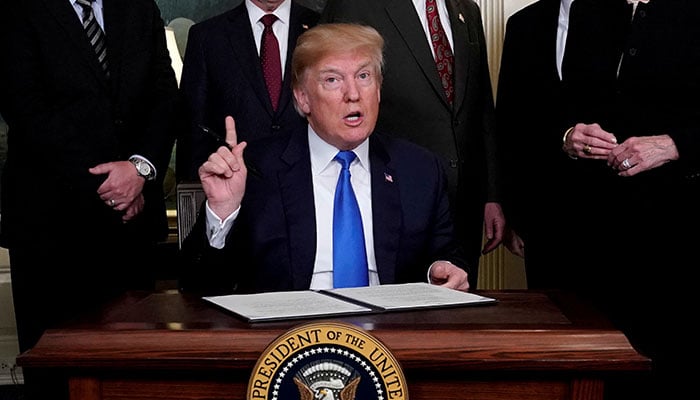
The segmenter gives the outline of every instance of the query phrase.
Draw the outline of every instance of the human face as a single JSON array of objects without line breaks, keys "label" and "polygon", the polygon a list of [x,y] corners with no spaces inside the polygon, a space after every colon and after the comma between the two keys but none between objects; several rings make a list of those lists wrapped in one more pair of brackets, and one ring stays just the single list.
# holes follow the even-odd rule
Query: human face
[{"label": "human face", "polygon": [[286,1],[287,0],[251,0],[252,3],[262,10],[266,12],[271,12],[276,10],[280,5]]},{"label": "human face", "polygon": [[374,130],[378,116],[380,97],[380,72],[367,55],[360,52],[354,52],[347,54],[333,54],[322,59],[306,71],[302,85],[293,91],[300,109],[306,114],[309,124],[321,139],[341,150],[351,150],[363,142]]}]

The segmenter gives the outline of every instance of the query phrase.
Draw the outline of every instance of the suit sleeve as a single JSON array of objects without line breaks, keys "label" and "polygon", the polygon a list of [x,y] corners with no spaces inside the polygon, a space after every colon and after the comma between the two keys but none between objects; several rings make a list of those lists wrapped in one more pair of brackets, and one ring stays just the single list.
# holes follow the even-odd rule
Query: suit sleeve
[{"label": "suit sleeve", "polygon": [[[208,125],[205,118],[205,114],[208,107],[208,95],[207,69],[203,45],[206,39],[206,30],[200,25],[195,25],[190,29],[183,67],[180,89],[187,122],[178,141],[177,157],[178,167],[178,180],[198,180],[198,169],[202,162],[207,158],[209,154],[204,154],[204,150],[209,148],[198,125]],[[213,125],[212,129],[217,130]]]}]

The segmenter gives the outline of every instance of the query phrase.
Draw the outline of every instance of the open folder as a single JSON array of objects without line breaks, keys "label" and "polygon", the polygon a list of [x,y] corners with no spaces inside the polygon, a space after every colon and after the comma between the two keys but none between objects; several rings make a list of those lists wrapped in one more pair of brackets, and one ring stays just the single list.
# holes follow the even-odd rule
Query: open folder
[{"label": "open folder", "polygon": [[271,292],[252,294],[240,294],[206,297],[202,298],[251,322],[272,321],[277,320],[332,316],[393,311],[495,304],[496,299],[424,283],[408,283],[312,291],[314,290]]}]

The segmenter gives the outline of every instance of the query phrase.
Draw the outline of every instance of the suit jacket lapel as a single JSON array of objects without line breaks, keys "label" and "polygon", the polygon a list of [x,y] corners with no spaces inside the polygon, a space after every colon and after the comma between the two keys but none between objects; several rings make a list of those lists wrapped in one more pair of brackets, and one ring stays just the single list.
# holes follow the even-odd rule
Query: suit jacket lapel
[{"label": "suit jacket lapel", "polygon": [[[393,22],[413,56],[436,93],[447,105],[447,99],[442,87],[430,46],[416,14],[415,9],[408,1],[402,0],[390,0],[386,7],[386,11],[389,18]],[[389,68],[402,68],[398,65],[394,65]]]},{"label": "suit jacket lapel", "polygon": [[77,47],[79,51],[76,54],[83,59],[85,65],[87,65],[97,79],[107,88],[107,80],[98,62],[94,51],[88,41],[80,20],[69,1],[44,0],[44,4],[49,13],[54,16],[59,23],[64,27],[68,38],[68,42]]},{"label": "suit jacket lapel", "polygon": [[477,43],[476,38],[469,38],[469,24],[473,22],[466,19],[467,14],[461,3],[455,0],[447,0],[446,3],[450,20],[452,34],[455,59],[454,72],[454,84],[455,88],[454,107],[456,111],[465,100],[467,84],[470,77],[469,68],[469,51],[471,43]]},{"label": "suit jacket lapel", "polygon": [[302,20],[299,6],[294,2],[291,3],[290,22],[288,37],[287,54],[285,64],[282,89],[277,112],[279,114],[284,111],[287,107],[291,106],[292,95],[291,84],[291,64],[292,54],[295,47],[297,39],[309,26],[304,24]]},{"label": "suit jacket lapel", "polygon": [[283,207],[286,212],[292,270],[290,272],[293,278],[293,287],[306,288],[310,286],[313,272],[316,250],[316,229],[315,210],[313,194],[313,186],[307,132],[304,128],[297,131],[292,135],[287,148],[280,158],[289,167],[278,174]]},{"label": "suit jacket lapel", "polygon": [[[113,87],[120,84],[121,71],[125,42],[124,38],[127,27],[127,16],[124,14],[127,7],[121,4],[121,0],[103,0],[105,27],[105,31],[107,51],[107,57],[110,74],[110,79]],[[95,65],[101,78],[106,82],[105,76],[95,57]]]},{"label": "suit jacket lapel", "polygon": [[[270,99],[266,88],[258,54],[249,20],[248,13],[245,4],[241,4],[230,12],[228,16],[229,23],[227,27],[227,34],[234,58],[240,65],[244,75],[244,79],[251,83],[253,91],[270,115],[274,115]],[[243,37],[248,38],[248,40],[239,40]]]},{"label": "suit jacket lapel", "polygon": [[397,260],[402,220],[402,212],[399,189],[396,181],[401,178],[395,171],[381,138],[374,134],[370,138],[369,152],[371,173],[372,207],[374,246],[375,256],[380,282],[395,282],[395,267]]}]

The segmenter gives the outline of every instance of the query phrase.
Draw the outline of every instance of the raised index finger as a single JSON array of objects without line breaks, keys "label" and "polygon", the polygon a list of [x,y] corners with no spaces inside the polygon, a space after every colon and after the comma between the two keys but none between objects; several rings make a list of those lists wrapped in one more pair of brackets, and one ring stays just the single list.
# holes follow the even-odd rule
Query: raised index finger
[{"label": "raised index finger", "polygon": [[225,134],[226,138],[225,139],[231,149],[237,145],[237,136],[234,118],[228,115],[225,119]]}]

